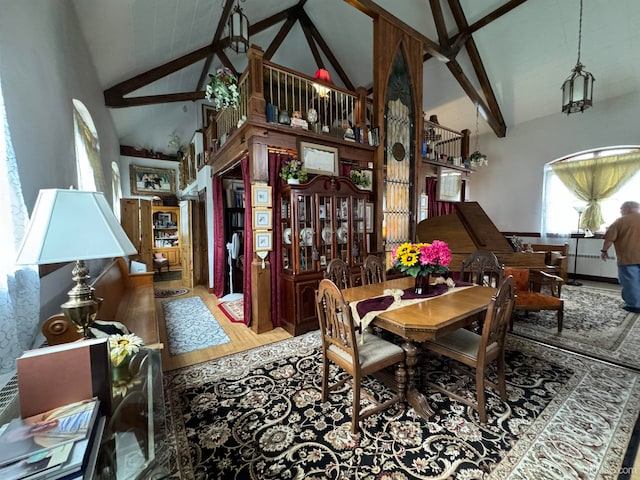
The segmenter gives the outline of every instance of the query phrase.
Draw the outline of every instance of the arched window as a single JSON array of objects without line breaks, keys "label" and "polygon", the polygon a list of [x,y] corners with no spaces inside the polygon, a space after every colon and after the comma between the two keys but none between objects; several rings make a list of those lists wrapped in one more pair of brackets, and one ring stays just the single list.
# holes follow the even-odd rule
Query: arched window
[{"label": "arched window", "polygon": [[100,148],[97,131],[91,116],[84,104],[80,100],[73,99],[74,132],[78,183],[78,190],[95,191],[99,191],[104,192],[104,178],[100,158]]},{"label": "arched window", "polygon": [[588,234],[602,231],[619,216],[619,207],[625,200],[638,200],[638,192],[640,188],[640,147],[631,147],[610,147],[583,152],[551,162],[545,166],[542,228],[543,234],[554,234],[565,235],[578,229],[578,219],[580,219],[580,230]]},{"label": "arched window", "polygon": [[118,163],[114,161],[112,164],[112,191],[113,209],[117,219],[120,220],[120,209],[119,207],[122,196],[121,180]]}]

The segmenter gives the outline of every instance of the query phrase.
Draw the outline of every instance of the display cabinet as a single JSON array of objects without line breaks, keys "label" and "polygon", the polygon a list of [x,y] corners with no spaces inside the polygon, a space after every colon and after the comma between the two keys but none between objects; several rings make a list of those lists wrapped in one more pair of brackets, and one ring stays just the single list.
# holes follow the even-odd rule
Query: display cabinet
[{"label": "display cabinet", "polygon": [[321,175],[304,184],[283,186],[280,193],[280,227],[282,231],[281,252],[282,270],[281,283],[282,319],[284,328],[295,336],[318,327],[315,309],[315,292],[328,263],[334,258],[342,258],[351,268],[353,285],[358,284],[360,279],[360,266],[367,254],[369,241],[365,223],[365,208],[370,192],[358,188],[346,177],[332,177]]},{"label": "display cabinet", "polygon": [[180,233],[179,229],[180,221],[179,207],[163,206],[152,206],[152,212],[153,234],[153,253],[162,253],[169,261],[170,268],[174,267],[178,269],[181,265],[180,247],[179,245]]}]

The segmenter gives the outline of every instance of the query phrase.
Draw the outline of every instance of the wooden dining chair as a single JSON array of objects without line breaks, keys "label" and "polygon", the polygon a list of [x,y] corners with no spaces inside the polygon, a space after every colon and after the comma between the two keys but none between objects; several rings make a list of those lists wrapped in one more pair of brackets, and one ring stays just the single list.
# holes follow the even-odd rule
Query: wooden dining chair
[{"label": "wooden dining chair", "polygon": [[[485,400],[485,383],[499,391],[501,400],[506,402],[505,361],[504,357],[506,332],[515,301],[515,290],[513,277],[508,276],[503,281],[488,306],[481,335],[465,329],[458,329],[434,341],[425,342],[425,347],[436,353],[453,359],[475,369],[476,385],[476,400],[475,404],[457,393],[432,382],[426,382],[432,388],[446,394],[454,399],[477,409],[481,423],[486,423],[487,419]],[[486,378],[485,371],[488,365],[493,361],[497,361],[497,385]]]},{"label": "wooden dining chair", "polygon": [[[505,274],[512,275],[515,283],[516,295],[514,312],[524,312],[526,316],[530,312],[537,312],[547,310],[557,312],[557,330],[560,334],[563,328],[564,306],[564,302],[561,298],[561,289],[564,282],[561,277],[544,272],[525,268],[505,268]],[[514,314],[511,316],[509,328],[511,332],[513,329]]]},{"label": "wooden dining chair", "polygon": [[469,255],[462,263],[460,273],[460,280],[470,282],[478,285],[496,287],[501,284],[504,274],[504,267],[499,262],[495,254],[489,251],[478,250]]},{"label": "wooden dining chair", "polygon": [[[353,402],[351,431],[357,434],[359,421],[396,403],[403,401],[406,384],[405,354],[402,347],[366,332],[363,339],[357,336],[350,309],[335,283],[328,279],[322,279],[316,294],[316,309],[319,320],[322,340],[322,401],[326,403],[330,391],[338,389],[351,379],[353,390]],[[399,393],[384,402],[378,400],[361,388],[363,378],[373,373],[395,365],[395,378]],[[349,375],[334,383],[329,385],[329,369],[330,361]],[[361,393],[374,405],[370,408],[362,409],[360,403]],[[336,376],[331,374],[332,380]]]},{"label": "wooden dining chair", "polygon": [[339,258],[335,258],[328,263],[326,270],[323,277],[329,279],[341,289],[349,288],[353,286],[352,283],[350,268],[346,262]]},{"label": "wooden dining chair", "polygon": [[361,273],[362,285],[367,285],[386,281],[386,273],[381,260],[377,255],[368,255],[365,259],[361,268]]}]

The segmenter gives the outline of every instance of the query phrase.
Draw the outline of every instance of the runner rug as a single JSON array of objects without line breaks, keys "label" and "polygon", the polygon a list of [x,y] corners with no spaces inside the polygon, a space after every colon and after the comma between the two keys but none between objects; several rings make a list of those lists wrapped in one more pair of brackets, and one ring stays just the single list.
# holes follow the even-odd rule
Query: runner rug
[{"label": "runner rug", "polygon": [[225,302],[218,304],[218,306],[222,312],[226,315],[229,320],[236,323],[244,323],[244,308],[243,299],[241,299]]},{"label": "runner rug", "polygon": [[168,289],[158,288],[154,288],[154,294],[156,298],[167,298],[185,295],[190,291],[186,288],[178,288]]},{"label": "runner rug", "polygon": [[200,297],[189,297],[184,299],[170,300],[162,302],[169,351],[171,355],[176,355],[228,343],[230,339]]},{"label": "runner rug", "polygon": [[[420,417],[412,408],[399,405],[365,418],[357,435],[350,434],[351,398],[349,385],[330,395],[328,403],[321,403],[321,351],[318,331],[308,334],[167,373],[165,379],[167,461],[173,478],[296,479],[410,479],[445,478],[468,479],[545,478],[616,479],[627,467],[623,461],[640,409],[640,373],[511,335],[507,339],[507,403],[501,402],[497,392],[487,391],[488,423],[480,425],[476,411],[439,393],[426,391],[435,413],[428,421]],[[430,358],[427,370],[431,381],[459,381],[466,390],[464,395],[475,399],[474,377],[455,373],[450,362]],[[382,399],[391,394],[380,382],[367,378],[364,386]],[[329,375],[339,378],[342,374],[335,370]]]},{"label": "runner rug", "polygon": [[517,312],[513,333],[546,343],[640,370],[640,314],[630,313],[622,309],[623,303],[619,292],[595,287],[583,286],[578,287],[564,285],[562,289],[562,297],[564,301],[564,324],[562,333],[557,333],[557,312],[530,312],[527,317],[524,312]]}]

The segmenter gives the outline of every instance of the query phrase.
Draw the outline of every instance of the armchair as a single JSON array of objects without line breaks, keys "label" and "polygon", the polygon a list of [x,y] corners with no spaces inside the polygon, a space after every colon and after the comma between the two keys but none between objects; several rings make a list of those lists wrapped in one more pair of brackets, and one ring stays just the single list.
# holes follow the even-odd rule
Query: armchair
[{"label": "armchair", "polygon": [[565,283],[568,279],[568,265],[569,247],[568,242],[562,245],[554,244],[532,244],[531,247],[534,252],[545,252],[545,264],[555,269],[554,273],[562,278]]},{"label": "armchair", "polygon": [[[538,311],[549,310],[557,312],[558,329],[558,333],[562,333],[564,310],[564,303],[561,298],[561,287],[564,282],[561,277],[543,272],[522,268],[505,268],[504,272],[505,276],[512,275],[515,283],[516,295],[514,311],[524,311],[526,316],[531,311]],[[513,331],[513,315],[510,321],[510,331]],[[550,293],[542,293],[542,291],[549,291]]]}]

